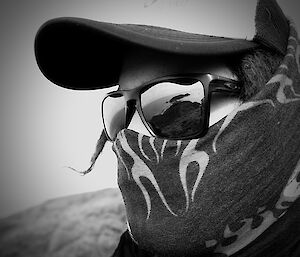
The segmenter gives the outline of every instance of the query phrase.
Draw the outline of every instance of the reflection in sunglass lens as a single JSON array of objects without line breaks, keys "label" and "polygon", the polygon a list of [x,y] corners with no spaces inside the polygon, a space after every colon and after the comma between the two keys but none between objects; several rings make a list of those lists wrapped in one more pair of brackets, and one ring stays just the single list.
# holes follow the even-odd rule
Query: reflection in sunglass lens
[{"label": "reflection in sunglass lens", "polygon": [[201,129],[202,102],[204,98],[204,92],[203,85],[198,80],[197,82],[193,81],[193,84],[168,82],[160,83],[153,86],[143,93],[141,95],[141,105],[144,117],[149,126],[157,136],[168,138],[182,138],[196,135]]},{"label": "reflection in sunglass lens", "polygon": [[104,124],[106,131],[108,135],[111,140],[114,140],[116,136],[119,131],[125,128],[125,101],[123,96],[121,95],[117,95],[113,96],[109,96],[104,99],[102,107],[102,112]]}]

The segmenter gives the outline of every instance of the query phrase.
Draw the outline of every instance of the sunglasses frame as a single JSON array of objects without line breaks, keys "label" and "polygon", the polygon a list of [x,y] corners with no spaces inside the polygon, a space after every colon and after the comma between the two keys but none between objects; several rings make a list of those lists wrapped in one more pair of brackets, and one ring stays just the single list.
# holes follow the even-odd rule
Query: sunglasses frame
[{"label": "sunglasses frame", "polygon": [[[209,127],[210,109],[210,104],[211,94],[214,92],[227,92],[228,94],[239,95],[241,91],[241,85],[240,81],[208,73],[185,73],[173,75],[160,77],[143,84],[133,89],[125,90],[118,90],[107,93],[107,94],[102,101],[101,108],[102,120],[106,136],[109,141],[114,141],[116,138],[110,138],[105,125],[103,108],[106,98],[123,96],[125,105],[125,125],[123,129],[128,128],[136,109],[144,125],[152,136],[172,140],[185,140],[203,137],[207,132]],[[178,138],[177,137],[167,138],[156,134],[148,123],[144,116],[141,104],[141,94],[156,84],[163,82],[171,82],[178,81],[178,79],[194,79],[199,81],[203,84],[204,94],[201,119],[202,128],[195,134]]]}]

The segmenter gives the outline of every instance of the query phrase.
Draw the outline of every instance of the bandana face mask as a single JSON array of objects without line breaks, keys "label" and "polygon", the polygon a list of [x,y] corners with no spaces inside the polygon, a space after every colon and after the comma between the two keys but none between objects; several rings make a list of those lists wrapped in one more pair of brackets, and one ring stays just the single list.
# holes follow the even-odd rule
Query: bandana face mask
[{"label": "bandana face mask", "polygon": [[210,128],[205,137],[191,140],[166,140],[147,136],[125,129],[118,133],[113,148],[118,158],[118,182],[125,203],[128,221],[133,240],[143,249],[165,256],[196,256],[207,253],[223,254],[230,256],[246,246],[254,240],[285,214],[300,194],[300,114],[300,67],[299,63],[300,49],[295,30],[292,23],[286,56],[275,74],[259,93],[249,101],[242,104],[225,118]]}]

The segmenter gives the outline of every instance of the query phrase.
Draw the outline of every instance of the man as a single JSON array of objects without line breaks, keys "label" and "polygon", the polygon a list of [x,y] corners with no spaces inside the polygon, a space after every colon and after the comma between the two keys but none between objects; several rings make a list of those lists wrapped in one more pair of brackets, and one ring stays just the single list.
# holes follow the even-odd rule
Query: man
[{"label": "man", "polygon": [[[113,149],[118,159],[118,182],[125,203],[129,229],[123,235],[113,256],[300,256],[299,198],[300,148],[300,87],[299,43],[293,24],[284,15],[275,1],[260,0],[257,4],[255,17],[256,33],[252,40],[236,39],[192,34],[149,26],[108,24],[73,18],[61,18],[50,21],[41,28],[36,37],[35,50],[38,63],[45,76],[58,85],[73,89],[96,89],[119,85],[118,90],[108,94],[102,104],[102,113],[105,132],[100,139],[90,168],[85,173],[90,171],[106,140],[113,142]],[[133,117],[139,117],[149,135],[128,129]]]}]

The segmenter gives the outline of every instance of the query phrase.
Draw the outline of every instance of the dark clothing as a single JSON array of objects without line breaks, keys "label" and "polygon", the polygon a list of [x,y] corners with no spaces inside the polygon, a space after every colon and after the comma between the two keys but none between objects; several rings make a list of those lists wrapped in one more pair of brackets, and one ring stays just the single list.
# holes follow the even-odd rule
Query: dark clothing
[{"label": "dark clothing", "polygon": [[129,233],[127,229],[122,235],[120,239],[119,243],[112,257],[154,257],[154,255],[150,254],[139,248],[131,238],[130,234]]},{"label": "dark clothing", "polygon": [[[300,199],[298,199],[289,209],[286,214],[282,217],[270,227],[264,233],[242,250],[231,256],[234,257],[300,257]],[[155,254],[150,254],[140,249],[132,240],[128,231],[125,231],[121,237],[119,244],[112,257],[155,257]],[[213,254],[210,256],[222,256]]]}]

